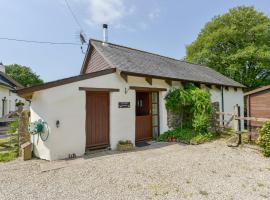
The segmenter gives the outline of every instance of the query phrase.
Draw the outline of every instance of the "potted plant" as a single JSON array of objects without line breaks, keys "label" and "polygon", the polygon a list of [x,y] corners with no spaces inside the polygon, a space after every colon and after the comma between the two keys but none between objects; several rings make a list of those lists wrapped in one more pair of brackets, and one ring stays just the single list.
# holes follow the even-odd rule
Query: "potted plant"
[{"label": "potted plant", "polygon": [[16,103],[17,110],[20,112],[23,110],[24,103],[20,101]]},{"label": "potted plant", "polygon": [[122,141],[122,140],[118,142],[117,149],[120,151],[128,151],[133,149],[133,144],[130,140]]}]

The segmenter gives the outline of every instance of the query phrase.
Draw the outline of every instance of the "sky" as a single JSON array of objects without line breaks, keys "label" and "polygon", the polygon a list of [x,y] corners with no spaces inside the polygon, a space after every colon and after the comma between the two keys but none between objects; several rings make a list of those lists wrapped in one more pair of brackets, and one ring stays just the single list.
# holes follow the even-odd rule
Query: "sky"
[{"label": "sky", "polygon": [[[23,0],[0,0],[0,38],[6,38],[41,41],[46,41],[60,43],[75,43],[75,45],[55,45],[18,42],[0,39],[0,60],[6,65],[15,63],[28,66],[46,82],[76,75],[78,75],[84,58],[84,55],[80,47],[79,33],[83,31],[87,39],[92,38],[102,40],[102,24],[105,23],[109,24],[109,42],[115,43],[179,59],[185,58],[185,47],[194,41],[202,28],[208,22],[215,16],[223,14],[233,7],[244,5],[249,6],[253,6],[258,10],[270,16],[270,0],[172,0]],[[65,1],[66,1],[76,17],[77,23],[74,19]],[[88,46],[83,45],[83,52]]]}]

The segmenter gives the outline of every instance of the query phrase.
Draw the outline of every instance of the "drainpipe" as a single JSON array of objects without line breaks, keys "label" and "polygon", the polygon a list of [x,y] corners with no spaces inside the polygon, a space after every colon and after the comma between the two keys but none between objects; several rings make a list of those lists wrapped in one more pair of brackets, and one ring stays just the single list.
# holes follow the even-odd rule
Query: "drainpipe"
[{"label": "drainpipe", "polygon": [[[221,107],[223,113],[224,111],[224,88],[225,87],[221,86]],[[224,115],[222,115],[222,121],[223,127],[225,125],[224,120]]]},{"label": "drainpipe", "polygon": [[6,98],[5,96],[2,100],[2,117],[4,117],[5,111],[5,107],[4,109],[5,105]]}]

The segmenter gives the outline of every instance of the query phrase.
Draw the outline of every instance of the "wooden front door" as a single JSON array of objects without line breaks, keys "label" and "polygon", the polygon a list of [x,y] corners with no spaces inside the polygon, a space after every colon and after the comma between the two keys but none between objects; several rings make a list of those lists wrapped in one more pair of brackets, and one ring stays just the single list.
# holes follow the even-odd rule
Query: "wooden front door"
[{"label": "wooden front door", "polygon": [[86,148],[94,149],[99,148],[104,148],[109,146],[109,93],[107,92],[86,92]]},{"label": "wooden front door", "polygon": [[151,108],[150,110],[151,102],[151,97],[149,92],[136,92],[136,142],[141,142],[139,141],[147,140],[152,138],[151,124]]}]

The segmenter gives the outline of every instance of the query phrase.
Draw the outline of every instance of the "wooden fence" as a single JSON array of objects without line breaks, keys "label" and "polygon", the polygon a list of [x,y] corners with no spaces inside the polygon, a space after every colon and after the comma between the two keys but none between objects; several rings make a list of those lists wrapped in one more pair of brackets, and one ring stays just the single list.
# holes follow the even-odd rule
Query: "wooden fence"
[{"label": "wooden fence", "polygon": [[[215,113],[219,116],[221,116],[219,120],[220,124],[219,124],[221,128],[233,128],[237,134],[238,134],[239,138],[237,146],[242,143],[242,139],[241,135],[244,134],[248,134],[249,136],[249,141],[251,141],[252,134],[253,135],[257,135],[257,131],[252,130],[251,127],[248,127],[248,130],[243,130],[242,128],[244,124],[242,121],[245,122],[245,121],[249,122],[246,124],[250,124],[250,121],[263,122],[269,121],[270,119],[268,118],[249,117],[241,116],[240,109],[241,108],[237,105],[235,105],[234,108],[234,112],[217,112]],[[225,119],[225,116],[227,116],[227,119]],[[233,124],[230,126],[231,122]]]},{"label": "wooden fence", "polygon": [[19,141],[19,137],[18,133],[9,133],[9,125],[10,123],[18,120],[17,118],[0,118],[0,122],[5,125],[0,126],[0,152],[10,151],[11,150],[15,150],[18,146]]}]

